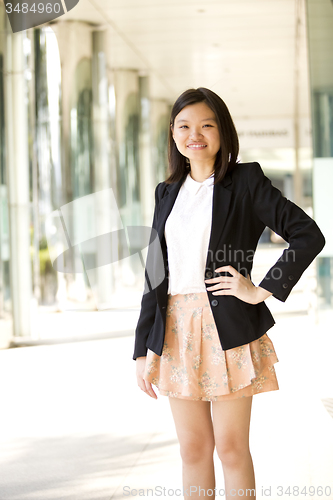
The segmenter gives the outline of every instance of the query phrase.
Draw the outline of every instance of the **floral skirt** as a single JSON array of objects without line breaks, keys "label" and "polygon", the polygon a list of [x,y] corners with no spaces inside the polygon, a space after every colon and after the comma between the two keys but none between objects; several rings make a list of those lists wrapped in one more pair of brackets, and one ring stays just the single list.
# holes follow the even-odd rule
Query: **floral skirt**
[{"label": "floral skirt", "polygon": [[159,390],[160,395],[192,400],[215,401],[227,400],[250,396],[255,394],[279,389],[274,366],[278,360],[272,342],[265,333],[261,338],[247,344],[223,352],[208,298],[207,292],[168,295],[165,338],[161,357],[148,349],[145,368],[144,379],[155,385]]}]

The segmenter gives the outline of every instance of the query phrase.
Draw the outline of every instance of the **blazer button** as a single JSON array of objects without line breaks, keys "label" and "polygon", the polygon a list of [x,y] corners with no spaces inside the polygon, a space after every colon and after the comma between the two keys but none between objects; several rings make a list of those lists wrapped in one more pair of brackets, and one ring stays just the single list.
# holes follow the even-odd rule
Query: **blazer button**
[{"label": "blazer button", "polygon": [[207,271],[206,274],[206,278],[209,279],[213,277],[213,273],[211,271]]},{"label": "blazer button", "polygon": [[282,287],[285,289],[288,288],[288,284],[287,283],[283,283]]},{"label": "blazer button", "polygon": [[288,278],[289,280],[293,280],[294,278],[294,276],[293,275],[289,275]]},{"label": "blazer button", "polygon": [[212,299],[211,305],[215,307],[216,306],[218,305],[218,300],[214,299],[213,301]]}]

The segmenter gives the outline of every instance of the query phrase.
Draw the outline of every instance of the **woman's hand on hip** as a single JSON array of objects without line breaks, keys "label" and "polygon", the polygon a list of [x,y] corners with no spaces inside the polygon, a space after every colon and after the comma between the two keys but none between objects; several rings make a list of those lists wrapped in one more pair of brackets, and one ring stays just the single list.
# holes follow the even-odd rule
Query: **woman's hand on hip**
[{"label": "woman's hand on hip", "polygon": [[273,294],[260,287],[257,287],[252,283],[249,274],[246,278],[234,268],[231,266],[223,266],[215,270],[215,272],[228,272],[233,276],[222,276],[210,279],[205,279],[205,284],[214,285],[206,289],[207,291],[211,291],[213,295],[232,295],[245,302],[252,304],[257,304],[263,301]]},{"label": "woman's hand on hip", "polygon": [[136,371],[137,381],[139,388],[145,392],[145,393],[153,398],[157,399],[157,396],[152,387],[152,384],[143,378],[144,374],[146,361],[146,357],[140,357],[136,358]]}]

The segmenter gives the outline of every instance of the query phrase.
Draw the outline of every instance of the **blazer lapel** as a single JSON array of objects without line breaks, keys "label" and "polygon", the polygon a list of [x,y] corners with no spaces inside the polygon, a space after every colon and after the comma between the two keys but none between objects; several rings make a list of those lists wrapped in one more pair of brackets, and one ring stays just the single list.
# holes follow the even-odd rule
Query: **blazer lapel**
[{"label": "blazer lapel", "polygon": [[178,183],[171,184],[166,188],[166,192],[163,197],[159,204],[157,231],[161,242],[162,241],[164,233],[166,221],[171,211],[176,199],[180,189],[186,177],[184,178],[177,182]]},{"label": "blazer lapel", "polygon": [[206,266],[208,268],[213,259],[212,258],[216,250],[224,228],[227,218],[231,200],[232,192],[225,188],[231,184],[231,177],[228,173],[224,178],[221,183],[214,185],[213,197],[212,222],[210,238],[207,257]]},{"label": "blazer lapel", "polygon": [[[229,174],[227,174],[221,183],[214,185],[213,197],[212,222],[208,252],[206,266],[207,268],[213,260],[211,258],[216,250],[226,222],[229,210],[232,194],[232,192],[225,188],[231,184],[231,178]],[[186,177],[186,176],[176,183],[168,185],[166,192],[159,204],[157,231],[161,242],[164,235],[165,224],[174,204],[180,189]]]}]

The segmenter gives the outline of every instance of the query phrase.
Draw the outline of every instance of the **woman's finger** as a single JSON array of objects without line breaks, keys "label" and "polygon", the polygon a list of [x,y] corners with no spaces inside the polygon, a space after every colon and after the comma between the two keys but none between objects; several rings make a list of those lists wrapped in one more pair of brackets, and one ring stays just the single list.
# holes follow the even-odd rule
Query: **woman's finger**
[{"label": "woman's finger", "polygon": [[223,266],[219,268],[215,269],[215,272],[228,272],[233,276],[238,276],[236,275],[240,274],[235,268],[230,265],[226,266]]},{"label": "woman's finger", "polygon": [[146,390],[147,395],[148,394],[155,399],[157,399],[157,396],[152,387],[152,384],[149,382],[145,380],[144,381],[145,386]]},{"label": "woman's finger", "polygon": [[152,384],[144,379],[143,378],[142,376],[138,376],[138,380],[137,378],[139,388],[148,395],[154,398],[155,399],[157,399],[157,395],[156,394],[152,388]]},{"label": "woman's finger", "polygon": [[206,283],[216,283],[220,282],[227,283],[231,283],[233,281],[234,277],[225,277],[221,276],[223,277],[219,277],[208,279],[205,280]]},{"label": "woman's finger", "polygon": [[228,285],[228,283],[219,283],[213,286],[211,286],[208,288],[205,289],[208,291],[218,290],[223,289],[230,289],[232,288],[232,284],[231,281]]},{"label": "woman's finger", "polygon": [[222,290],[220,290],[216,292],[213,292],[213,295],[233,295],[235,297],[239,298],[231,288],[225,288]]}]

